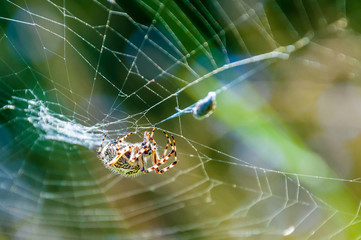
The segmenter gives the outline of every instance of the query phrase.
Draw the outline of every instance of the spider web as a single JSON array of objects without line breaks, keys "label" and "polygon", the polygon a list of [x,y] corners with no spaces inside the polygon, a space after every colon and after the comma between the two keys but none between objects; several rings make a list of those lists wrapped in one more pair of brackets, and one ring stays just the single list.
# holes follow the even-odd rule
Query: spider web
[{"label": "spider web", "polygon": [[[361,99],[359,87],[360,47],[357,19],[359,13],[357,3],[340,0],[334,1],[254,1],[156,1],[21,1],[1,0],[0,16],[0,215],[1,239],[293,239],[360,239],[360,139]],[[113,139],[134,131],[128,142],[142,142],[144,131],[150,131],[156,124],[155,138],[160,154],[167,143],[162,130],[175,137],[179,164],[161,176],[154,173],[128,178],[110,173],[96,157],[96,151],[104,134]],[[217,105],[213,115],[198,121],[191,113],[196,104],[210,92],[216,93]]]}]

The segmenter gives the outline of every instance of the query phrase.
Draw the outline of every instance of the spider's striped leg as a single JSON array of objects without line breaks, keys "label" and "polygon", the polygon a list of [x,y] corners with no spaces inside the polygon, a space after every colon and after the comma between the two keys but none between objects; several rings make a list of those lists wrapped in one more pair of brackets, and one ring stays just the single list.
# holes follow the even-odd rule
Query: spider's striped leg
[{"label": "spider's striped leg", "polygon": [[[167,137],[167,142],[165,147],[164,152],[162,156],[162,160],[166,155],[168,150],[169,145],[173,148],[172,144],[168,135],[163,130],[163,134]],[[153,166],[157,164],[160,160],[157,154],[156,149],[155,147],[154,151],[152,148],[152,156],[153,162]],[[157,167],[154,169],[156,173],[160,173],[159,168]],[[156,142],[152,138],[153,145],[156,146]]]},{"label": "spider's striped leg", "polygon": [[[157,164],[160,161],[158,156],[157,153],[157,148],[156,146],[157,144],[153,138],[154,133],[155,131],[155,127],[154,127],[150,137],[148,132],[145,133],[145,137],[144,141],[148,141],[148,142],[152,141],[151,149],[152,151],[152,160],[153,166]],[[163,156],[163,158],[166,154],[168,147],[168,142],[171,144],[171,141],[167,141]],[[158,174],[159,172],[159,168],[155,168],[155,170]],[[163,132],[166,136],[169,139],[166,133],[163,130]]]},{"label": "spider's striped leg", "polygon": [[[152,150],[152,160],[153,166],[156,165],[159,159],[157,155],[156,147],[156,143],[153,138],[152,140],[153,145]],[[156,167],[155,170],[158,174],[159,170],[158,167],[157,169]]]},{"label": "spider's striped leg", "polygon": [[120,147],[120,144],[128,137],[134,133],[129,133],[122,138],[118,137],[117,149],[117,153]]},{"label": "spider's striped leg", "polygon": [[134,163],[136,160],[137,159],[142,155],[143,155],[143,153],[147,151],[148,149],[149,151],[149,142],[148,144],[144,146],[144,147],[137,152],[135,154],[129,161],[130,164]]},{"label": "spider's striped leg", "polygon": [[119,153],[117,148],[117,156],[111,161],[107,163],[105,163],[109,166],[112,166],[119,160],[121,156],[127,152],[131,151],[133,147],[134,146],[130,146],[126,147],[121,151]]},{"label": "spider's striped leg", "polygon": [[[152,160],[153,166],[157,164],[160,161],[157,153],[157,149],[155,140],[152,138],[151,140],[153,144],[152,147]],[[164,150],[163,158],[166,155],[169,144],[169,143],[171,144],[170,140],[168,144],[168,140],[167,142]],[[154,169],[155,171],[155,172],[159,173],[159,169],[158,167]],[[164,131],[162,132],[165,134],[167,134]]]},{"label": "spider's striped leg", "polygon": [[155,131],[156,127],[154,126],[149,139],[152,139]]},{"label": "spider's striped leg", "polygon": [[[160,166],[161,165],[167,162],[168,159],[174,154],[174,150],[172,150],[166,157],[161,160],[155,165],[154,164],[151,168],[150,166],[149,168],[142,171],[144,173],[148,173],[154,170]],[[168,170],[162,170],[157,173],[162,173]],[[168,167],[166,168],[170,168],[172,167]],[[171,165],[176,165],[174,164],[173,164]]]},{"label": "spider's striped leg", "polygon": [[[164,173],[174,167],[177,163],[177,158],[176,145],[174,137],[172,135],[173,144],[172,148],[172,152],[174,152],[174,160],[172,164],[171,164],[167,167],[162,169],[159,173],[160,174]],[[169,159],[165,159],[164,160],[163,159],[164,163]],[[171,156],[167,157],[169,158]]]},{"label": "spider's striped leg", "polygon": [[163,134],[166,136],[167,140],[167,141],[164,151],[162,158],[164,158],[166,155],[168,148],[169,144],[173,150],[173,147],[172,142],[171,142],[169,137],[167,133],[163,131]]},{"label": "spider's striped leg", "polygon": [[[161,172],[159,170],[158,166],[162,164],[157,165],[163,160],[161,160],[160,160],[158,156],[155,147],[155,151],[153,153],[152,151],[153,162],[153,166],[149,168],[148,169],[143,171],[144,173],[148,173],[154,170],[158,173],[160,174]],[[162,158],[163,159],[167,156],[166,155],[169,145],[173,148],[173,146],[168,135],[163,130],[163,132],[167,138],[167,141]],[[172,151],[167,157],[167,159],[172,155]],[[156,144],[153,138],[152,141],[155,145]]]},{"label": "spider's striped leg", "polygon": [[100,153],[101,155],[101,152],[105,138],[106,138],[106,135],[104,135],[99,148],[97,152],[99,156]]},{"label": "spider's striped leg", "polygon": [[144,134],[143,142],[148,142],[149,138],[149,132],[146,131]]},{"label": "spider's striped leg", "polygon": [[172,137],[173,141],[173,145],[171,142],[172,151],[165,157],[161,157],[163,158],[155,165],[154,165],[143,171],[143,173],[148,173],[154,170],[163,164],[165,164],[172,155],[175,154],[175,158],[173,163],[167,167],[158,172],[161,174],[167,171],[173,167],[177,164],[176,147],[175,141],[173,135]]},{"label": "spider's striped leg", "polygon": [[144,141],[143,139],[143,144],[146,143],[144,147],[143,145],[143,148],[136,153],[133,158],[129,160],[130,165],[131,164],[135,162],[136,160],[137,159],[145,152],[149,150],[150,140],[151,140],[153,136],[155,131],[155,127],[154,127],[150,136],[148,132],[145,132]]},{"label": "spider's striped leg", "polygon": [[142,154],[139,158],[139,162],[138,160],[140,170],[144,169],[144,158]]}]

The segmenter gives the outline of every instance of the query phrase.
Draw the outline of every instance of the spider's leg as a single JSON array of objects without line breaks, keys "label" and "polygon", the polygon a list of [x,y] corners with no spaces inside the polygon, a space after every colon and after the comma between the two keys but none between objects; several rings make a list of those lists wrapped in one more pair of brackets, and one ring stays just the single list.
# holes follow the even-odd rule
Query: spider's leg
[{"label": "spider's leg", "polygon": [[164,133],[167,139],[167,141],[164,151],[162,158],[164,158],[166,155],[169,145],[170,145],[173,150],[173,147],[172,142],[171,142],[169,137],[167,133],[163,131],[163,135]]},{"label": "spider's leg", "polygon": [[118,140],[118,142],[116,146],[117,146],[116,150],[118,154],[121,144],[124,140],[125,139],[134,133],[130,133],[128,134],[122,138],[119,137]]},{"label": "spider's leg", "polygon": [[126,147],[121,151],[119,153],[117,149],[117,157],[116,157],[111,161],[107,163],[108,166],[112,166],[119,160],[121,156],[127,152],[131,151],[133,147],[134,146],[130,146]]},{"label": "spider's leg", "polygon": [[[157,164],[160,161],[158,156],[156,144],[155,140],[152,138],[151,140],[153,144],[152,147],[152,160],[153,166]],[[157,169],[156,167],[155,170],[158,174],[159,170],[158,167]]]},{"label": "spider's leg", "polygon": [[[152,147],[152,160],[153,166],[157,164],[160,161],[158,156],[157,149],[157,144],[153,138],[150,138],[150,142],[151,140],[153,145],[151,145]],[[158,167],[157,169],[156,167],[155,170],[158,174],[159,170]],[[154,126],[153,133],[155,128]]]},{"label": "spider's leg", "polygon": [[148,142],[149,138],[149,133],[146,131],[144,134],[143,142]]},{"label": "spider's leg", "polygon": [[154,126],[150,136],[150,139],[152,139],[155,131],[156,127]]},{"label": "spider's leg", "polygon": [[145,146],[143,146],[143,148],[136,153],[133,158],[129,160],[130,165],[131,164],[135,162],[139,157],[140,156],[145,152],[149,150],[150,142],[152,139],[155,144],[155,142],[152,137],[153,137],[155,131],[155,127],[154,127],[150,136],[149,135],[146,131],[145,135],[143,144],[144,143],[146,142]]},{"label": "spider's leg", "polygon": [[[174,167],[177,163],[177,157],[176,146],[174,137],[172,135],[173,144],[172,149],[172,153],[174,150],[174,160],[172,164],[171,164],[167,167],[163,169],[159,172],[161,174],[169,170]],[[165,162],[168,160],[162,160]]]},{"label": "spider's leg", "polygon": [[144,170],[144,159],[142,154],[139,158],[138,162],[139,164],[140,170]]},{"label": "spider's leg", "polygon": [[119,150],[120,146],[121,143],[128,137],[134,133],[129,133],[122,138],[118,137],[117,149]]},{"label": "spider's leg", "polygon": [[160,174],[161,174],[167,171],[173,167],[177,164],[176,147],[175,141],[173,135],[172,137],[173,141],[173,145],[171,142],[172,151],[165,157],[161,157],[163,158],[156,164],[143,171],[143,173],[148,173],[154,170],[163,164],[165,164],[172,155],[175,154],[175,158],[173,163],[167,167],[158,172]]},{"label": "spider's leg", "polygon": [[[152,160],[153,166],[156,165],[159,159],[157,155],[156,151],[152,150]],[[155,170],[155,172],[159,173],[159,170],[157,166],[154,170]]]},{"label": "spider's leg", "polygon": [[[160,160],[156,151],[156,146],[153,150],[152,148],[152,158],[153,166],[157,164],[157,163],[161,161]],[[168,135],[163,130],[163,135],[164,133],[167,138],[167,141],[162,158],[162,159],[166,156],[168,149],[169,145],[173,146],[172,145],[172,144],[170,140]],[[158,167],[154,169],[156,173],[159,173],[159,169]],[[155,147],[156,145],[156,143],[153,138],[152,141],[152,142]]]},{"label": "spider's leg", "polygon": [[152,139],[155,129],[155,127],[154,127],[150,137],[148,132],[145,132],[144,137],[144,139],[142,145],[145,143],[145,144],[142,148],[142,149],[137,152],[129,161],[130,164],[134,163],[139,157],[140,156],[145,152],[149,150],[150,140]]},{"label": "spider's leg", "polygon": [[129,161],[130,164],[134,163],[136,160],[137,159],[142,155],[143,155],[144,152],[148,150],[149,150],[149,146],[148,146],[150,144],[145,145],[144,147],[134,154],[134,155]]},{"label": "spider's leg", "polygon": [[[153,166],[149,168],[148,169],[143,171],[143,173],[148,173],[154,170],[156,171],[154,172],[160,173],[158,166],[162,165],[159,163],[163,160],[160,160],[158,156],[156,150],[156,146],[155,149],[152,149],[153,153],[152,151]],[[173,148],[173,146],[168,135],[163,131],[163,132],[167,138],[167,141],[162,158],[163,159],[165,158],[169,145]],[[156,145],[156,143],[153,138],[151,139],[154,145],[155,147]],[[171,152],[167,157],[167,160],[173,153]]]},{"label": "spider's leg", "polygon": [[[154,170],[160,166],[161,165],[167,162],[168,159],[174,154],[174,150],[172,150],[166,157],[160,160],[157,164],[152,166],[147,169],[143,170],[143,173],[148,173]],[[160,170],[159,173],[162,173]]]},{"label": "spider's leg", "polygon": [[106,135],[104,135],[99,148],[97,152],[98,154],[98,156],[101,152],[105,138],[106,138]]},{"label": "spider's leg", "polygon": [[[152,156],[152,160],[153,166],[157,164],[160,161],[157,153],[157,149],[156,145],[157,145],[153,137],[156,128],[155,125],[152,131],[150,136],[148,132],[145,133],[144,143],[145,142],[147,141],[147,145],[149,149],[149,145],[151,146]],[[168,142],[167,142],[165,150],[163,156],[164,157],[166,153],[168,146]],[[159,169],[157,168],[155,168],[155,170],[158,174],[159,173]],[[150,142],[151,140],[153,145],[150,145]],[[167,134],[164,131],[162,132],[165,134]]]}]

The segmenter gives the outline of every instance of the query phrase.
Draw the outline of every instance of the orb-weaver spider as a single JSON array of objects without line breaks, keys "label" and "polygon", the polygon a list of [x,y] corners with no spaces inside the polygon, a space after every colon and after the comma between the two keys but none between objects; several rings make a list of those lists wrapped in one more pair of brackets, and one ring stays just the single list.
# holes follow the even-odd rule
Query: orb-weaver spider
[{"label": "orb-weaver spider", "polygon": [[[104,163],[106,167],[119,174],[127,176],[134,176],[142,172],[145,174],[154,171],[160,174],[164,173],[173,167],[177,164],[177,157],[175,140],[172,135],[172,142],[167,133],[163,132],[167,138],[167,142],[163,154],[161,158],[158,156],[156,143],[153,137],[156,128],[154,127],[151,133],[147,132],[144,132],[144,138],[143,142],[137,143],[131,143],[125,142],[125,139],[133,134],[130,133],[121,138],[120,137],[107,143],[103,148],[103,145],[106,135],[104,135],[97,153],[98,153],[98,158]],[[160,166],[166,163],[174,153],[174,160],[172,164],[163,169],[159,170]],[[153,165],[145,170],[145,157],[151,156]],[[171,151],[167,154],[169,145],[171,147]]]}]

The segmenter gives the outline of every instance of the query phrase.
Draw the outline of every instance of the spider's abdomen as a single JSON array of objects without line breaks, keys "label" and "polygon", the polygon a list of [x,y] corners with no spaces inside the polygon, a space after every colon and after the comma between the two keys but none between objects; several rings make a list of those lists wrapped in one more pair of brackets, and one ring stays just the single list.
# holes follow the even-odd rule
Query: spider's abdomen
[{"label": "spider's abdomen", "polygon": [[117,149],[115,144],[111,143],[108,143],[98,154],[98,158],[105,163],[111,162],[117,155],[116,149]]},{"label": "spider's abdomen", "polygon": [[119,158],[112,166],[109,166],[108,163],[112,162],[118,157],[117,152],[117,147],[115,143],[108,143],[104,148],[101,153],[101,155],[98,155],[99,159],[102,160],[102,161],[107,168],[118,174],[125,175],[127,176],[136,175],[141,172],[138,162],[139,161],[136,161],[132,164],[129,163],[129,159],[131,154],[130,152],[127,152],[121,156]]},{"label": "spider's abdomen", "polygon": [[108,165],[108,169],[109,168],[115,172],[124,175],[129,175],[127,176],[134,175],[135,175],[141,172],[137,161],[136,160],[135,164],[129,164],[129,158],[125,155],[119,158],[119,159],[114,165],[110,167]]}]

